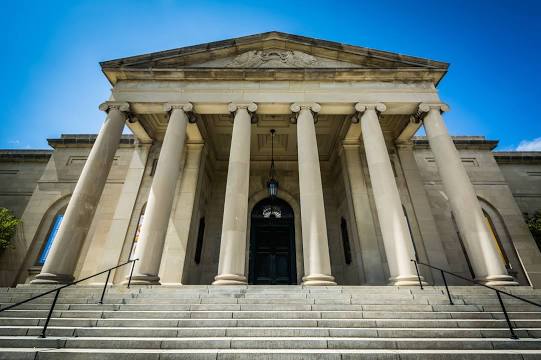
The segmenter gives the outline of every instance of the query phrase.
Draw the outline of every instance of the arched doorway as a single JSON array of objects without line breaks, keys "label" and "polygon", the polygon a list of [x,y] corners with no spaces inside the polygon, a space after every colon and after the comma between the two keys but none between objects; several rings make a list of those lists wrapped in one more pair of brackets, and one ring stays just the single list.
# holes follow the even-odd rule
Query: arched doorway
[{"label": "arched doorway", "polygon": [[296,284],[296,261],[294,215],[293,210],[289,204],[282,199],[269,197],[262,200],[255,205],[251,214],[251,226],[249,268],[249,284],[274,284],[279,285]]}]

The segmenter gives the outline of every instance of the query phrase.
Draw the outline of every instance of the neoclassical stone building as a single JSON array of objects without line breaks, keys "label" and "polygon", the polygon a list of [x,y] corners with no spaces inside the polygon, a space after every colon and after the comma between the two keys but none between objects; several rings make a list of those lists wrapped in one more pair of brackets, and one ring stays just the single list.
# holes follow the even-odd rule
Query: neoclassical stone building
[{"label": "neoclassical stone building", "polygon": [[[2,287],[22,283],[64,283],[136,258],[134,282],[141,284],[263,284],[350,285],[383,284],[416,285],[418,280],[412,258],[494,285],[541,285],[541,253],[523,218],[541,208],[541,153],[493,152],[498,142],[479,137],[449,137],[443,118],[449,109],[436,89],[448,69],[447,63],[276,32],[271,32],[104,62],[100,64],[112,87],[111,97],[100,106],[106,118],[98,135],[65,135],[48,141],[54,151],[0,151],[0,206],[7,207],[23,218],[13,248],[2,252],[0,270]],[[423,282],[440,284],[439,274],[422,269]],[[123,283],[129,269],[120,269],[112,277],[112,283]],[[424,125],[426,137],[413,136]],[[121,135],[126,125],[134,135]]]}]

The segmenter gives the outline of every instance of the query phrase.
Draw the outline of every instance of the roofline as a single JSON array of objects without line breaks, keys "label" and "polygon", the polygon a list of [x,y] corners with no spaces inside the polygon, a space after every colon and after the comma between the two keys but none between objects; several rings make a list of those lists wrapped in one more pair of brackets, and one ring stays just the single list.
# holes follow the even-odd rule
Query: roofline
[{"label": "roofline", "polygon": [[541,151],[498,151],[493,153],[495,160],[499,163],[541,163]]},{"label": "roofline", "polygon": [[48,161],[54,150],[46,149],[0,149],[0,162],[21,161],[32,161],[37,162]]},{"label": "roofline", "polygon": [[[73,145],[93,145],[97,137],[97,134],[61,134],[61,138],[48,138],[47,141],[50,146],[54,148]],[[120,141],[120,145],[133,145],[136,143],[136,139],[134,135],[130,134],[122,134]]]},{"label": "roofline", "polygon": [[354,50],[361,55],[369,55],[373,57],[378,57],[391,58],[403,61],[426,65],[436,68],[447,69],[450,64],[446,62],[392,52],[325,40],[282,32],[276,31],[266,32],[200,44],[160,51],[103,61],[99,63],[101,67],[113,65],[123,65],[129,62],[143,58],[147,60],[154,58],[157,54],[161,58],[169,56],[176,56],[182,54],[188,54],[203,51],[207,51],[227,47],[235,46],[239,43],[253,42],[259,40],[269,40],[275,37],[298,42],[308,42],[315,46],[337,50],[352,52]]},{"label": "roofline", "polygon": [[[182,55],[186,56],[209,51],[235,47],[244,47],[253,42],[269,40],[282,40],[305,44],[334,51],[346,52],[355,55],[398,61],[419,66],[423,66],[422,70],[431,70],[442,73],[440,78],[435,79],[436,86],[446,73],[449,67],[449,63],[386,51],[351,45],[335,42],[275,31],[267,32],[195,45],[115,59],[100,62],[101,70],[113,85],[116,79],[112,79],[107,73],[121,70],[125,71],[127,66],[133,66],[138,63]],[[391,69],[397,71],[410,71],[415,69],[398,67]],[[143,69],[135,69],[135,71],[157,71],[149,66]],[[187,68],[169,69],[169,71],[189,71]],[[384,70],[386,69],[371,69],[373,71]],[[220,71],[220,69],[213,68],[213,71]],[[204,69],[198,68],[199,73]],[[198,80],[190,78],[184,80]],[[229,67],[226,71],[232,71]],[[285,71],[282,67],[280,71]]]},{"label": "roofline", "polygon": [[[457,148],[464,149],[477,149],[492,150],[496,148],[500,140],[488,140],[483,136],[450,136]],[[414,136],[412,139],[415,148],[430,148],[428,138],[425,136]]]}]

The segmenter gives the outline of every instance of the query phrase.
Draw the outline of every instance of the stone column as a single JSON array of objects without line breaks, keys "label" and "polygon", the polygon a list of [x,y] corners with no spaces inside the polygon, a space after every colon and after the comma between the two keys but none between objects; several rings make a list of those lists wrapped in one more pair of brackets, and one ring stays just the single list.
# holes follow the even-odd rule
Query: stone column
[{"label": "stone column", "polygon": [[297,128],[297,138],[301,215],[303,246],[303,252],[305,259],[305,275],[303,279],[303,285],[336,285],[334,278],[331,274],[331,270],[327,232],[323,194],[314,118],[313,113],[319,112],[321,108],[319,104],[313,103],[296,103],[291,106],[291,111],[296,114]]},{"label": "stone column", "polygon": [[389,280],[392,285],[418,285],[418,280],[413,262],[410,260],[415,258],[412,240],[404,214],[392,167],[383,134],[380,126],[377,112],[383,112],[386,108],[384,104],[363,104],[357,103],[355,109],[362,114],[360,121],[363,140],[376,208],[391,277]]},{"label": "stone column", "polygon": [[134,256],[137,260],[132,279],[132,284],[159,284],[159,278],[158,274],[174,196],[177,182],[180,173],[181,161],[183,155],[186,136],[186,129],[188,122],[188,116],[185,112],[191,112],[193,108],[192,104],[165,104],[165,111],[170,111],[170,116],[168,124],[151,187],[146,207],[144,219],[141,228],[141,233]]},{"label": "stone column", "polygon": [[218,274],[215,278],[214,285],[231,285],[246,284],[245,269],[246,236],[247,232],[249,186],[251,129],[251,114],[257,110],[257,105],[253,103],[245,104],[230,104],[229,109],[234,115],[228,171],[224,207],[219,260]]},{"label": "stone column", "polygon": [[73,273],[77,263],[79,254],[91,224],[116,153],[118,147],[129,109],[128,103],[112,102],[107,102],[100,105],[100,110],[107,111],[107,117],[101,129],[91,150],[70,200],[63,220],[41,272],[31,283],[37,284],[58,283],[68,283],[74,280]]},{"label": "stone column", "polygon": [[472,264],[477,280],[492,286],[500,286],[518,285],[512,277],[508,275],[495,243],[485,223],[483,214],[473,186],[470,181],[459,154],[448,132],[441,115],[442,111],[448,111],[448,106],[440,103],[433,104],[423,103],[419,105],[419,112],[424,115],[423,123],[437,167],[460,233]]}]

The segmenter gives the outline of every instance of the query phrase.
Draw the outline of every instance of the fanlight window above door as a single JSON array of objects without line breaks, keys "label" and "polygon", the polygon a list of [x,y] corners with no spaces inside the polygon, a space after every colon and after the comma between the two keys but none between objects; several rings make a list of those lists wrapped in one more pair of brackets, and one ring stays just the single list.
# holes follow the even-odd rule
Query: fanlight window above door
[{"label": "fanlight window above door", "polygon": [[263,217],[265,218],[269,218],[273,217],[276,218],[280,218],[282,217],[281,208],[278,206],[267,205],[267,206],[263,208],[262,213]]},{"label": "fanlight window above door", "polygon": [[283,200],[279,198],[275,197],[270,197],[263,200],[256,204],[252,212],[252,217],[266,219],[286,219],[293,218],[293,213],[290,206]]}]

